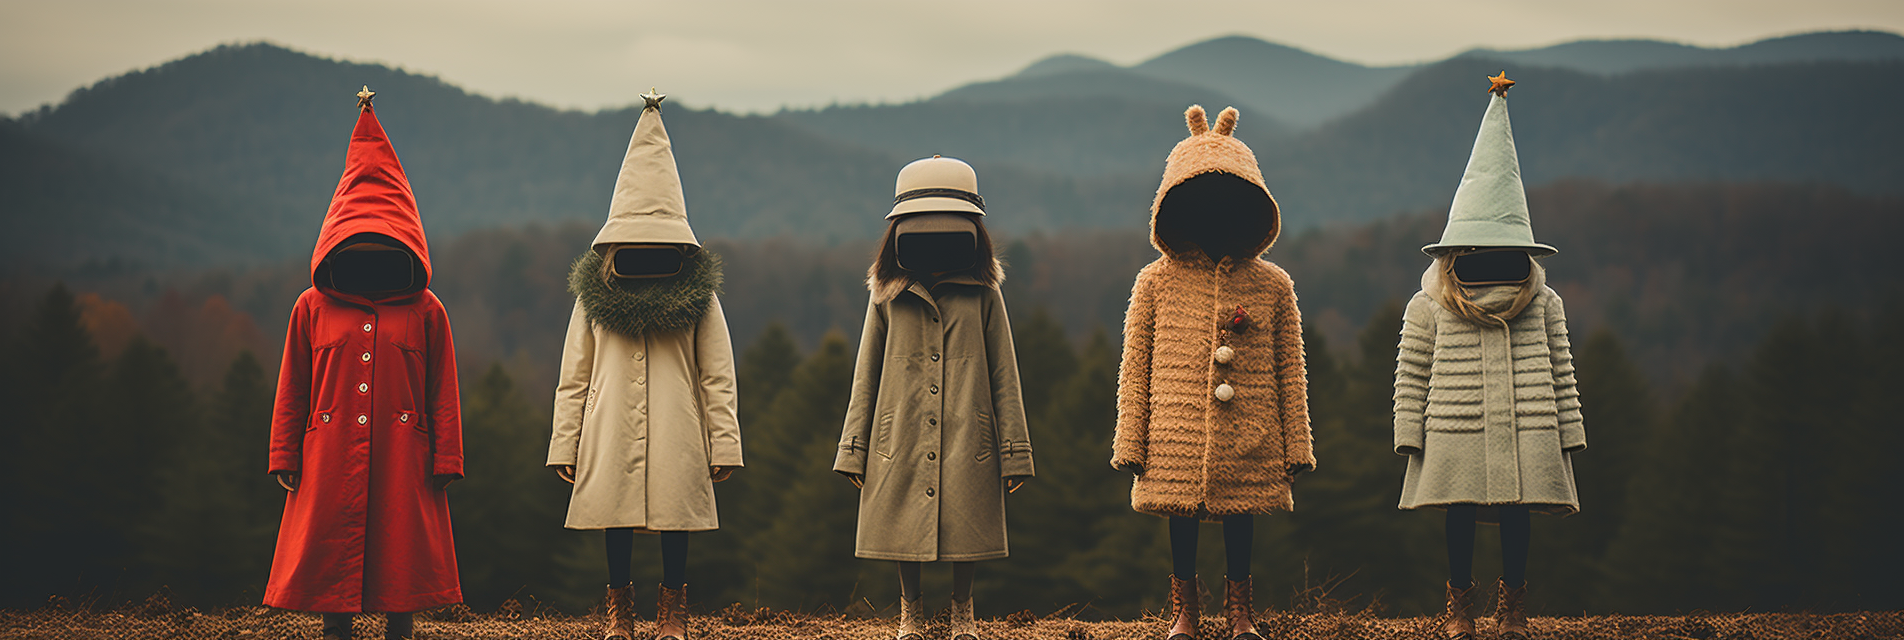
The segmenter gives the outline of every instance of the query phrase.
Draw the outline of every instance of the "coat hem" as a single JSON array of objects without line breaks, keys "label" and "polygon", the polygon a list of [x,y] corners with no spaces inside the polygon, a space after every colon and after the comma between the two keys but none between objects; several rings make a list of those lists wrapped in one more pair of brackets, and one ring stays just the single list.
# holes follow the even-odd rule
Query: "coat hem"
[{"label": "coat hem", "polygon": [[[1531,512],[1566,517],[1579,512],[1578,506],[1561,503],[1541,503],[1537,502],[1527,503],[1515,501],[1507,502],[1489,502],[1452,500],[1448,501],[1429,503],[1420,503],[1412,505],[1398,505],[1398,510],[1417,510],[1425,508],[1429,509],[1444,510],[1449,506],[1460,505],[1471,505],[1483,508],[1518,505],[1524,505],[1529,507]],[[1478,520],[1489,523],[1495,523],[1498,519],[1492,518]]]},{"label": "coat hem", "polygon": [[719,529],[718,525],[712,527],[696,528],[669,528],[651,527],[643,525],[573,525],[565,524],[564,529],[583,531],[617,529],[631,529],[637,533],[684,532],[698,532],[715,531]]},{"label": "coat hem", "polygon": [[1157,505],[1151,504],[1133,505],[1134,511],[1160,517],[1193,517],[1208,522],[1215,522],[1227,515],[1269,515],[1279,512],[1293,513],[1293,502],[1256,508],[1221,508],[1211,509],[1206,506],[1192,509],[1169,505]]},{"label": "coat hem", "polygon": [[318,613],[410,613],[460,603],[464,600],[460,587],[437,592],[412,596],[414,602],[410,603],[414,608],[396,608],[385,606],[377,607],[363,606],[348,609],[322,606],[297,602],[302,599],[276,594],[263,599],[263,604],[270,607],[287,610]]},{"label": "coat hem", "polygon": [[856,551],[855,556],[860,559],[894,561],[913,562],[951,561],[958,562],[990,560],[1007,558],[1009,554],[1008,550],[993,551],[969,554],[926,554],[892,553],[873,551]]}]

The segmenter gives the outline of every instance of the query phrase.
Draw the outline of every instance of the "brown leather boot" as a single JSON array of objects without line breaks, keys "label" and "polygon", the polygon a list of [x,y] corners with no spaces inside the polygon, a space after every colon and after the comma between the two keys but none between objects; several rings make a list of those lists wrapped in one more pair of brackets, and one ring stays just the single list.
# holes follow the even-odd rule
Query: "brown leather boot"
[{"label": "brown leather boot", "polygon": [[923,640],[925,636],[927,621],[924,611],[923,598],[908,600],[901,596],[897,631],[895,636],[896,640]]},{"label": "brown leather boot", "polygon": [[1200,606],[1199,589],[1200,579],[1182,580],[1171,574],[1171,597],[1173,621],[1166,635],[1166,640],[1195,640],[1200,620]]},{"label": "brown leather boot", "polygon": [[1449,640],[1472,640],[1475,636],[1475,625],[1469,610],[1472,600],[1473,585],[1462,589],[1457,589],[1450,582],[1447,586],[1446,620],[1442,626],[1443,637]]},{"label": "brown leather boot", "polygon": [[664,586],[659,587],[655,634],[656,640],[687,640],[686,584],[679,588],[671,589]]},{"label": "brown leather boot", "polygon": [[1498,584],[1498,597],[1495,618],[1503,640],[1527,640],[1530,636],[1525,601],[1527,590],[1525,582],[1517,588],[1509,589],[1502,579]]},{"label": "brown leather boot", "polygon": [[1258,633],[1253,621],[1253,580],[1247,577],[1240,581],[1230,579],[1226,576],[1225,611],[1230,624],[1230,640],[1263,640],[1262,636]]},{"label": "brown leather boot", "polygon": [[602,634],[603,640],[633,640],[632,583],[618,588],[613,586],[608,586],[603,607],[603,629]]}]

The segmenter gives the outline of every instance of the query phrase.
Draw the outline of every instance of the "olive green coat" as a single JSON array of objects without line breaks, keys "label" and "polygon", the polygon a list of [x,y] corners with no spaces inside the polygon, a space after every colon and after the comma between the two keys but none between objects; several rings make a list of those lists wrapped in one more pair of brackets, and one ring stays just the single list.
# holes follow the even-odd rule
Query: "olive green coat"
[{"label": "olive green coat", "polygon": [[995,289],[961,277],[928,289],[915,281],[887,301],[870,301],[860,345],[851,398],[833,470],[863,476],[855,553],[860,558],[902,561],[973,561],[1007,556],[1004,477],[1033,475],[1033,464],[1011,332],[1002,295]]}]

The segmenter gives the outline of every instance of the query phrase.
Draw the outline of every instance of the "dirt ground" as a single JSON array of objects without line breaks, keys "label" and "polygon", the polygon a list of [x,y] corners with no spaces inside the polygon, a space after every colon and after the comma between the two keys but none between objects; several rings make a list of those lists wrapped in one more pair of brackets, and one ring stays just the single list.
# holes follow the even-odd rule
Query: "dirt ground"
[{"label": "dirt ground", "polygon": [[[320,635],[317,615],[258,607],[240,607],[219,611],[173,608],[157,597],[144,603],[104,612],[55,605],[33,611],[0,610],[0,639],[201,639],[242,640],[272,638],[314,639]],[[1681,616],[1610,616],[1533,618],[1536,638],[1560,640],[1634,639],[1685,640],[1852,639],[1904,639],[1904,611],[1825,614],[1793,613],[1696,614]],[[692,616],[689,637],[698,640],[873,640],[893,637],[892,621],[882,617],[810,614],[746,609],[736,606]],[[595,637],[596,620],[548,611],[527,610],[511,601],[494,613],[474,614],[461,605],[418,614],[418,638],[472,640],[539,638],[582,640]],[[1433,638],[1439,620],[1432,618],[1382,618],[1371,614],[1262,612],[1257,624],[1268,640],[1372,640]],[[1040,618],[1025,612],[980,623],[985,640],[1161,640],[1166,621],[1157,617],[1128,621],[1088,622],[1060,616]],[[355,629],[356,638],[381,638],[383,622],[380,615],[358,616]],[[1217,621],[1206,617],[1199,640],[1228,640]],[[947,623],[941,611],[929,627],[929,640],[946,640]],[[1479,620],[1479,639],[1498,638],[1490,619]],[[637,639],[646,639],[652,623],[638,624]]]}]

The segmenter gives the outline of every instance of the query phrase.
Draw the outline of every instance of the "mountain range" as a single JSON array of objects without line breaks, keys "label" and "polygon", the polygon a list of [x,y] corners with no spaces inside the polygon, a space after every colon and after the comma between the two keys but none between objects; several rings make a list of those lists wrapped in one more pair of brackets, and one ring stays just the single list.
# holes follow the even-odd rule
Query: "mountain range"
[{"label": "mountain range", "polygon": [[[1839,32],[1778,38],[1731,49],[1705,49],[1647,41],[1582,42],[1524,51],[1477,51],[1432,64],[1374,69],[1237,36],[1198,43],[1127,68],[1074,55],[1047,58],[1006,79],[958,87],[928,100],[899,105],[845,106],[751,117],[669,105],[666,112],[693,218],[704,236],[743,238],[789,236],[828,244],[873,236],[897,167],[911,159],[937,153],[967,159],[978,168],[995,225],[1007,231],[1142,227],[1164,154],[1182,135],[1184,105],[1241,106],[1239,136],[1256,150],[1292,230],[1372,219],[1444,205],[1458,179],[1485,100],[1483,77],[1505,68],[1523,84],[1511,95],[1525,176],[1532,185],[1569,177],[1613,181],[1814,181],[1871,193],[1897,193],[1904,139],[1904,38],[1889,33]],[[379,91],[378,112],[406,165],[432,234],[601,219],[627,135],[639,113],[631,108],[587,113],[474,95],[434,78],[384,67],[318,58],[270,44],[224,46],[78,89],[63,102],[0,123],[0,180],[9,228],[0,265],[52,269],[113,261],[165,265],[247,262],[308,249],[340,170],[358,86]]]}]

